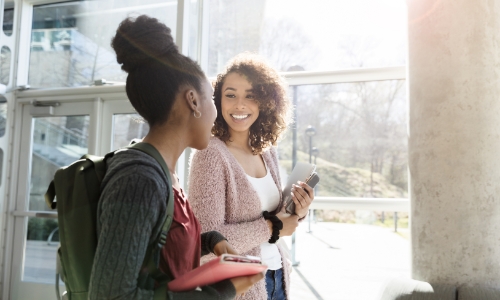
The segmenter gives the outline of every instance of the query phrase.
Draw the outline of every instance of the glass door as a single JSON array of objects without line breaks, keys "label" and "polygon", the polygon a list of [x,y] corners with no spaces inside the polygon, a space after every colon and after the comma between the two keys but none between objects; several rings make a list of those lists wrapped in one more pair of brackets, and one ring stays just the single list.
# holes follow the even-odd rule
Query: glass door
[{"label": "glass door", "polygon": [[55,288],[56,251],[59,245],[57,213],[46,206],[44,199],[45,192],[57,169],[68,165],[90,151],[91,138],[95,129],[91,124],[95,124],[92,114],[93,101],[82,101],[73,103],[41,102],[36,106],[29,104],[22,105],[21,152],[19,156],[19,165],[17,199],[14,214],[14,237],[11,273],[11,299],[56,299]]},{"label": "glass door", "polygon": [[[19,300],[30,299],[37,300],[56,299],[55,281],[56,267],[56,254],[59,244],[57,213],[46,206],[44,199],[45,192],[57,169],[70,164],[86,153],[102,155],[110,151],[128,145],[133,138],[143,138],[149,130],[148,124],[142,122],[125,96],[107,96],[86,100],[67,102],[42,102],[35,106],[28,102],[20,106],[22,113],[20,124],[20,152],[17,156],[18,163],[16,201],[13,217],[13,239],[12,249],[7,251],[12,254],[10,267],[10,281],[5,283],[10,287],[9,299]],[[185,168],[188,155],[184,154],[178,160],[177,173],[181,180],[181,186],[186,175]],[[61,281],[60,292],[65,290]]]}]

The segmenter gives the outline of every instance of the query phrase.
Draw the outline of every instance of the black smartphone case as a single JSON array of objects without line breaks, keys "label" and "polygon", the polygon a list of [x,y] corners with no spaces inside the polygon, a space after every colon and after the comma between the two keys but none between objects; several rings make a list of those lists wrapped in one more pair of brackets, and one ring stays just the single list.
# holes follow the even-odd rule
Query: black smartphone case
[{"label": "black smartphone case", "polygon": [[[286,212],[290,214],[294,214],[295,212],[295,203],[294,203],[291,195],[288,195],[286,199],[288,199],[287,200],[285,204],[285,208]],[[314,188],[317,183],[318,183],[320,179],[318,175],[315,173],[311,175],[311,176],[307,182],[308,185],[312,188]]]}]

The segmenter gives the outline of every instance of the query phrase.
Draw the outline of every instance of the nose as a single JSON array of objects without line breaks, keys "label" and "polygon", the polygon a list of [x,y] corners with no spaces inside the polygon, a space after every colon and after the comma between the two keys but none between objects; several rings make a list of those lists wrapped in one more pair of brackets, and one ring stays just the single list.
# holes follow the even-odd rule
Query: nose
[{"label": "nose", "polygon": [[235,103],[236,108],[237,108],[241,109],[246,107],[246,102],[244,97],[237,97],[236,100],[236,105]]}]

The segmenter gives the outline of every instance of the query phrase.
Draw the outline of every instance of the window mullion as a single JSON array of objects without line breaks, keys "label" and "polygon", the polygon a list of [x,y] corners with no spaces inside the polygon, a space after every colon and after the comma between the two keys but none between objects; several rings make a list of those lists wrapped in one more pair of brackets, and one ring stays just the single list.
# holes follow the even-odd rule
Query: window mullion
[{"label": "window mullion", "polygon": [[28,76],[30,57],[30,42],[32,23],[33,9],[33,5],[25,1],[16,1],[14,26],[13,27],[13,32],[16,38],[15,47],[11,50],[15,55],[13,72],[12,76],[11,85],[14,88],[20,86],[28,86]]},{"label": "window mullion", "polygon": [[176,39],[176,43],[181,53],[187,56],[188,55],[189,37],[189,20],[190,12],[189,14],[190,4],[190,0],[178,0],[177,7],[177,20]]}]

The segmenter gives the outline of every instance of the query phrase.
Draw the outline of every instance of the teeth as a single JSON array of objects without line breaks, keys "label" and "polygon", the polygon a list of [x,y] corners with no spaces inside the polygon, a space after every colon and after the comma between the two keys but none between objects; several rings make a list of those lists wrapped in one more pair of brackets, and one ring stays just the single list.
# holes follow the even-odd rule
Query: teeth
[{"label": "teeth", "polygon": [[241,120],[242,119],[244,119],[248,117],[250,115],[246,114],[248,115],[232,115],[233,118]]}]

